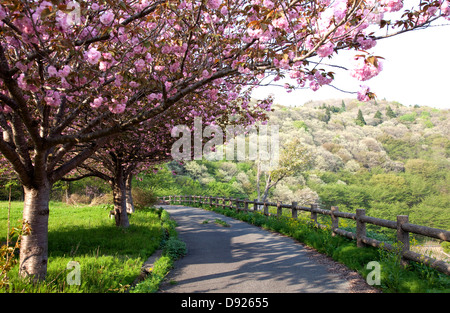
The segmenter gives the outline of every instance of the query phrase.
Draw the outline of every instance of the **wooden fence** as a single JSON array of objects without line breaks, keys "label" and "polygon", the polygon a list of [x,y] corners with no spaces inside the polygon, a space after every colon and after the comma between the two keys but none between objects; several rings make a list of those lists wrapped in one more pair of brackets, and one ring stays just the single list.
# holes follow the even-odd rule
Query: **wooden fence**
[{"label": "wooden fence", "polygon": [[[450,263],[417,253],[410,250],[410,233],[416,234],[428,237],[450,242],[450,231],[440,229],[417,225],[409,223],[408,215],[398,215],[396,221],[381,219],[367,216],[364,209],[357,209],[355,213],[340,212],[337,206],[331,207],[331,210],[321,209],[316,203],[309,206],[300,206],[295,202],[288,204],[268,202],[262,202],[238,199],[220,197],[185,195],[187,196],[174,196],[158,197],[159,200],[175,203],[205,204],[218,207],[233,209],[237,211],[257,211],[258,207],[262,208],[262,214],[269,216],[269,207],[276,207],[276,216],[281,217],[283,209],[290,209],[292,218],[298,218],[298,211],[305,211],[310,213],[310,217],[315,224],[319,227],[324,226],[318,223],[318,214],[330,216],[331,220],[331,230],[333,235],[340,235],[357,241],[357,247],[371,246],[391,251],[396,248],[388,243],[367,237],[366,230],[366,225],[370,224],[396,230],[397,236],[397,241],[401,250],[402,261],[406,263],[409,260],[426,264],[431,267],[436,269],[445,274],[450,275]],[[349,219],[356,221],[356,232],[350,232],[339,228],[339,218]]]}]

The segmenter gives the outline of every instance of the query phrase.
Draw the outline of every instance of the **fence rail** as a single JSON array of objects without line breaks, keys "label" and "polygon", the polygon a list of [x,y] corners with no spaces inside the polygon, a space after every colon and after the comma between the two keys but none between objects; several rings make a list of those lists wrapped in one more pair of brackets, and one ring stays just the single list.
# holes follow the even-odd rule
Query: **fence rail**
[{"label": "fence rail", "polygon": [[[367,216],[364,209],[357,209],[355,213],[341,212],[337,206],[333,206],[330,210],[320,208],[316,203],[309,206],[299,206],[295,201],[291,204],[284,204],[280,202],[265,202],[254,200],[220,197],[188,195],[182,196],[164,196],[157,199],[174,203],[207,204],[211,206],[233,209],[237,211],[258,211],[262,206],[262,214],[269,216],[269,207],[276,207],[277,211],[276,216],[281,217],[283,208],[291,210],[291,214],[292,218],[298,218],[298,211],[310,212],[312,221],[319,227],[324,226],[318,223],[318,214],[330,216],[331,220],[331,229],[333,236],[338,235],[356,240],[358,247],[371,246],[391,251],[396,248],[388,243],[367,237],[366,228],[366,224],[371,224],[386,228],[397,230],[397,240],[400,244],[401,250],[402,261],[406,264],[408,260],[423,263],[445,274],[450,275],[450,263],[417,253],[410,250],[410,233],[416,234],[441,240],[450,242],[450,231],[440,229],[417,225],[409,223],[408,215],[398,215],[396,221],[388,220]],[[350,232],[339,228],[339,218],[350,219],[356,221],[356,232]]]}]

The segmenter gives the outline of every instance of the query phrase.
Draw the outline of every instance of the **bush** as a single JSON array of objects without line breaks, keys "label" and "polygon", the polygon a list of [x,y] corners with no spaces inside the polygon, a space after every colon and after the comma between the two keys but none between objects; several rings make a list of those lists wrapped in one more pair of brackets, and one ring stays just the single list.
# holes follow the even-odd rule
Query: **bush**
[{"label": "bush", "polygon": [[94,197],[91,202],[91,205],[101,205],[112,204],[113,202],[113,197],[112,193],[108,193],[100,196]]},{"label": "bush", "polygon": [[186,254],[187,250],[186,248],[186,244],[182,241],[174,237],[170,237],[165,243],[164,247],[163,252],[164,255],[169,257],[173,260],[176,260],[180,258]]},{"label": "bush", "polygon": [[414,122],[416,118],[417,114],[414,112],[410,113],[408,113],[403,115],[399,117],[399,120],[403,122]]},{"label": "bush", "polygon": [[147,190],[137,187],[133,187],[132,192],[133,202],[136,208],[136,209],[140,209],[152,206],[153,205],[157,202],[157,198],[153,193],[151,190]]},{"label": "bush", "polygon": [[85,204],[89,204],[91,203],[91,199],[87,196],[74,193],[75,194],[71,194],[68,200],[68,204],[76,205]]}]

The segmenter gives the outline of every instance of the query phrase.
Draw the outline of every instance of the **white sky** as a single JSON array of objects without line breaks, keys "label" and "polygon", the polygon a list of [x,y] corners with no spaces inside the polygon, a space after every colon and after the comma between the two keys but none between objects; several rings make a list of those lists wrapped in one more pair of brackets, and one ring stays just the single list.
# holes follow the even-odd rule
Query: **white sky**
[{"label": "white sky", "polygon": [[[355,92],[359,90],[361,85],[368,85],[376,95],[378,99],[385,99],[389,101],[397,101],[404,105],[417,105],[450,109],[450,26],[440,26],[406,33],[387,39],[380,40],[376,46],[370,50],[374,55],[385,57],[383,70],[377,77],[365,82],[361,82],[351,77],[347,71],[336,69],[331,69],[337,74],[332,85],[342,90]],[[294,91],[290,93],[286,93],[285,89],[280,87],[263,87],[254,94],[255,98],[260,98],[271,93],[275,94],[275,102],[284,105],[301,105],[310,100],[323,100],[335,98],[356,98],[356,94],[343,93],[327,85],[315,92],[308,89]],[[323,61],[348,67],[348,60],[357,53],[353,51],[340,51],[338,55],[331,60]],[[442,20],[439,24],[450,24],[449,21]]]}]

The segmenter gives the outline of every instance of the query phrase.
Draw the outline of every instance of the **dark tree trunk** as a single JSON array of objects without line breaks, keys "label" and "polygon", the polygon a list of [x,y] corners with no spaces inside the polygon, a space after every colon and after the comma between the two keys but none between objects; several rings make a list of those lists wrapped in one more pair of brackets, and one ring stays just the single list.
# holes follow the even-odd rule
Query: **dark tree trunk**
[{"label": "dark tree trunk", "polygon": [[129,227],[129,223],[126,204],[126,199],[127,195],[126,190],[126,176],[125,176],[122,168],[119,166],[116,172],[116,177],[114,177],[112,189],[113,191],[113,196],[115,216],[116,226],[125,228]]},{"label": "dark tree trunk", "polygon": [[24,187],[24,204],[23,217],[24,221],[28,223],[31,229],[31,233],[22,238],[20,250],[20,266],[19,273],[21,277],[30,277],[34,280],[44,280],[47,272],[48,254],[48,229],[49,207],[49,201],[51,186],[47,181],[35,188]]}]

